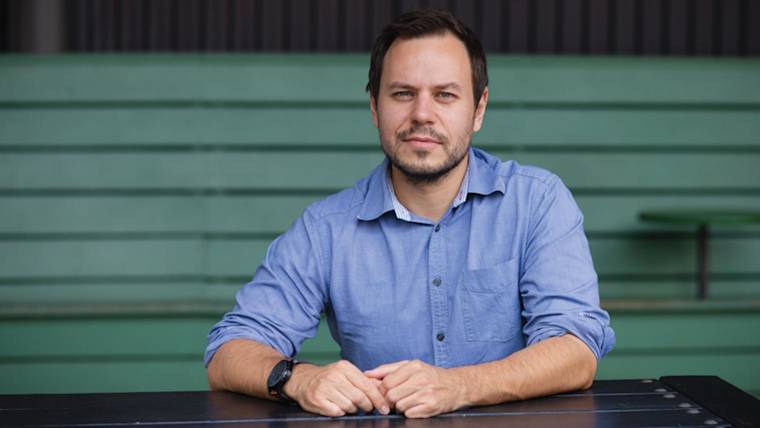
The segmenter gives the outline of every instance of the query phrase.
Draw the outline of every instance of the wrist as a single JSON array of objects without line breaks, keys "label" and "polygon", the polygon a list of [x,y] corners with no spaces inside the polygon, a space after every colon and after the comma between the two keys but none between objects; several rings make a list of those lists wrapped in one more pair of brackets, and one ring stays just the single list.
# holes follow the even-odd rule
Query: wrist
[{"label": "wrist", "polygon": [[458,385],[457,392],[455,399],[456,408],[468,407],[474,405],[477,399],[473,396],[474,392],[477,388],[473,388],[472,381],[473,383],[473,372],[471,374],[468,366],[463,367],[453,368],[449,369],[454,378],[454,382]]},{"label": "wrist", "polygon": [[283,387],[283,392],[293,400],[298,402],[301,394],[302,386],[308,377],[307,373],[317,366],[303,362],[294,366],[291,376],[287,383]]}]

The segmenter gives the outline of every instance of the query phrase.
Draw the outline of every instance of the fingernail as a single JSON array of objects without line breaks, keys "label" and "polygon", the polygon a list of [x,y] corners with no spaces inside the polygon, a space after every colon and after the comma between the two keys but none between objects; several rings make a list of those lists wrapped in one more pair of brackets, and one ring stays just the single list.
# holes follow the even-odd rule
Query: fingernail
[{"label": "fingernail", "polygon": [[388,415],[390,411],[389,407],[385,406],[382,406],[380,410],[380,412],[384,415]]}]

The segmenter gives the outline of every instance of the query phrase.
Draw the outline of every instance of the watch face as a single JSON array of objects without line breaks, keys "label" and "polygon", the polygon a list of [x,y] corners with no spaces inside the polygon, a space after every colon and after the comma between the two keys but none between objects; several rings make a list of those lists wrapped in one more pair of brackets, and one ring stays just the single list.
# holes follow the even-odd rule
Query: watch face
[{"label": "watch face", "polygon": [[292,362],[289,360],[280,360],[275,366],[272,370],[270,374],[268,379],[267,384],[270,394],[275,394],[276,396],[279,392],[279,389],[289,378],[292,371],[291,366]]},{"label": "watch face", "polygon": [[282,360],[277,363],[274,367],[270,373],[267,383],[268,387],[270,390],[276,386],[280,382],[284,375],[286,370],[287,364],[287,360]]}]

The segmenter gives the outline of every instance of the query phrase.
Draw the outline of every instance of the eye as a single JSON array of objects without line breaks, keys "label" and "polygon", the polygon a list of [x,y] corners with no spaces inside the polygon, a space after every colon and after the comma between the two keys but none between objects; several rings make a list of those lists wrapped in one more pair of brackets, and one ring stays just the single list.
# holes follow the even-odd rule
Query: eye
[{"label": "eye", "polygon": [[437,97],[445,101],[452,101],[456,99],[457,95],[453,93],[444,91],[436,94]]},{"label": "eye", "polygon": [[412,97],[413,95],[411,91],[405,90],[401,90],[403,91],[397,91],[392,93],[392,97],[398,99],[408,99]]}]

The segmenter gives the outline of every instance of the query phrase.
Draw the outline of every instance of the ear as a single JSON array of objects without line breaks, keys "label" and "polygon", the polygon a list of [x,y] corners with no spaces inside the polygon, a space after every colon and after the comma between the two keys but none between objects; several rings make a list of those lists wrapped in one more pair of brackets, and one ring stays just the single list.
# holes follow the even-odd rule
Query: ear
[{"label": "ear", "polygon": [[375,127],[377,128],[379,127],[378,123],[377,108],[377,101],[374,97],[370,95],[370,107],[372,120]]},{"label": "ear", "polygon": [[482,125],[487,105],[489,92],[487,86],[483,92],[477,106],[474,117],[473,126],[473,132],[478,132]]}]

